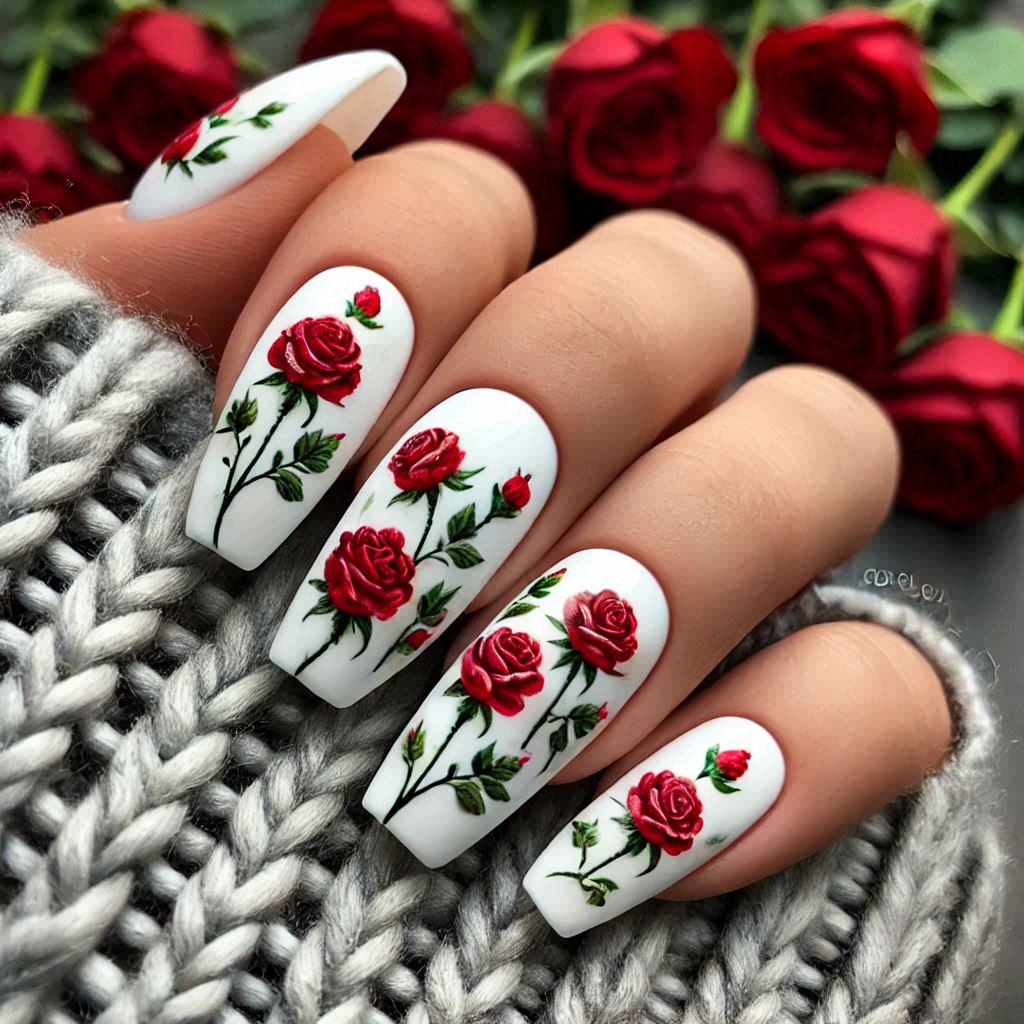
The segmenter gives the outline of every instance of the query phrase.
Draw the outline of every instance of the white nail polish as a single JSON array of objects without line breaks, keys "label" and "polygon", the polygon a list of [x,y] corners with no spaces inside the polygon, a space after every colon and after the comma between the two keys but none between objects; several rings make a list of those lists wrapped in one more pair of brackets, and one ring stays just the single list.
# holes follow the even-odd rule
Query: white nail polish
[{"label": "white nail polish", "polygon": [[402,377],[412,349],[415,325],[403,296],[386,278],[365,268],[348,266],[325,270],[308,281],[286,303],[263,332],[233,388],[210,441],[195,481],[186,522],[186,534],[245,570],[255,568],[289,536],[338,477],[378,419]]},{"label": "white nail polish", "polygon": [[635,559],[614,550],[590,549],[573,554],[550,568],[507,605],[444,675],[389,752],[365,794],[363,805],[427,866],[439,867],[481,838],[517,810],[598,735],[642,684],[661,655],[668,632],[668,606],[661,588],[651,573]]},{"label": "white nail polish", "polygon": [[333,130],[352,153],[362,144],[404,91],[406,76],[403,66],[385,51],[366,50],[308,62],[265,81],[221,105],[180,134],[148,168],[135,186],[126,213],[129,218],[139,220],[159,219],[202,206],[230,192],[269,165],[319,123]]},{"label": "white nail polish", "polygon": [[569,937],[608,921],[681,880],[735,841],[771,808],[783,786],[785,769],[782,751],[765,728],[745,718],[723,717],[706,722],[666,745],[624,775],[565,826],[537,859],[523,880],[525,888],[544,917],[561,936]]},{"label": "white nail polish", "polygon": [[493,389],[471,389],[451,396],[420,419],[375,469],[320,552],[286,614],[272,646],[271,659],[332,705],[348,706],[388,680],[451,625],[521,540],[550,496],[557,470],[557,450],[549,428],[531,406],[513,395]]}]

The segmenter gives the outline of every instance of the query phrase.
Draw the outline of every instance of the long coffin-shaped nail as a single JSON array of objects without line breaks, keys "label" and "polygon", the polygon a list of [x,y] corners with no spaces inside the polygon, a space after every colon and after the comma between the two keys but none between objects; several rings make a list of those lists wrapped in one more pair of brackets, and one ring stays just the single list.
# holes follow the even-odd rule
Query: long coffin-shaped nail
[{"label": "long coffin-shaped nail", "polygon": [[665,596],[652,574],[636,560],[615,550],[589,549],[576,553],[550,568],[504,608],[440,680],[389,753],[365,794],[363,805],[427,866],[437,867],[453,858],[512,814],[597,736],[641,685],[659,659],[667,636],[669,616]]},{"label": "long coffin-shaped nail", "polygon": [[557,451],[551,432],[539,414],[522,399],[494,389],[471,389],[451,396],[419,420],[374,470],[320,553],[286,613],[271,650],[271,659],[335,707],[351,705],[407,665],[454,621],[522,539],[548,499],[557,473]]},{"label": "long coffin-shaped nail", "polygon": [[185,532],[243,569],[254,569],[295,529],[335,480],[366,437],[398,385],[412,350],[414,328],[411,314],[399,291],[383,276],[361,267],[340,267],[321,272],[303,285],[282,307],[258,340],[230,395],[202,461],[193,490]]},{"label": "long coffin-shaped nail", "polygon": [[782,788],[785,775],[783,754],[771,734],[757,723],[741,717],[724,717],[707,721],[674,740],[620,778],[559,832],[530,868],[523,885],[542,914],[557,932],[567,938],[607,921],[659,893],[701,866],[737,839],[770,809]]},{"label": "long coffin-shaped nail", "polygon": [[385,51],[367,50],[321,59],[297,67],[265,81],[232,100],[226,101],[181,133],[148,168],[137,183],[127,208],[128,217],[138,220],[159,219],[202,206],[230,192],[270,164],[319,123],[333,130],[352,153],[362,144],[404,91],[406,76],[401,64]]}]

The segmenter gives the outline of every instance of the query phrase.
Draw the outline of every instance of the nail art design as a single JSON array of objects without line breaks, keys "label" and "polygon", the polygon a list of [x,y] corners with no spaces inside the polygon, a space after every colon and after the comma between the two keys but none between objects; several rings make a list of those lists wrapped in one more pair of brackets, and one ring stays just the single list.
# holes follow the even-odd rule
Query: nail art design
[{"label": "nail art design", "polygon": [[[193,178],[193,164],[201,168],[229,158],[224,146],[240,138],[238,134],[250,127],[262,130],[272,127],[274,117],[280,114],[287,108],[287,104],[274,100],[264,104],[253,114],[235,111],[241,98],[244,107],[248,106],[243,95],[223,102],[207,116],[195,122],[179,134],[164,151],[160,158],[168,178],[176,168],[188,178]],[[237,134],[225,134],[217,129],[229,129]]]},{"label": "nail art design", "polygon": [[382,461],[357,496],[294,598],[274,641],[270,658],[336,706],[351,704],[396,673],[438,637],[475,596],[525,534],[549,496],[558,466],[552,434],[534,409],[513,395],[490,389],[472,389],[452,396],[421,419]]},{"label": "nail art design", "polygon": [[558,932],[567,937],[606,921],[659,892],[696,869],[736,839],[771,807],[782,788],[785,773],[783,757],[777,743],[763,727],[747,719],[728,717],[709,721],[670,743],[628,773],[594,801],[560,832],[529,870],[523,884],[542,913]]},{"label": "nail art design", "polygon": [[512,601],[465,651],[428,696],[404,736],[391,750],[367,791],[363,804],[428,866],[442,865],[497,825],[538,790],[561,767],[583,748],[639,687],[659,657],[667,635],[668,615],[664,594],[652,575],[634,559],[615,551],[596,549],[576,553],[541,576]]},{"label": "nail art design", "polygon": [[361,267],[326,270],[309,281],[290,299],[261,336],[239,378],[217,426],[200,469],[189,508],[186,532],[245,569],[255,567],[282,542],[335,480],[367,434],[396,388],[411,352],[413,333],[412,318],[401,295],[386,279]]},{"label": "nail art design", "polygon": [[301,65],[262,83],[216,108],[177,136],[139,179],[127,208],[128,217],[141,220],[162,218],[199,207],[229,192],[254,176],[320,123],[333,130],[353,153],[377,126],[405,88],[405,71],[397,60],[386,52],[369,50],[335,56]]}]

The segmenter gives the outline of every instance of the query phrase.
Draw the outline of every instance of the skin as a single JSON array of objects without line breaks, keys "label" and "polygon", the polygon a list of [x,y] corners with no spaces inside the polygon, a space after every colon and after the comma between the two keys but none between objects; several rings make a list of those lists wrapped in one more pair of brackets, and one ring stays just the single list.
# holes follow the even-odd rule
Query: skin
[{"label": "skin", "polygon": [[778,739],[787,760],[787,783],[775,806],[738,842],[665,894],[689,899],[729,890],[779,870],[831,841],[938,765],[951,740],[949,712],[935,671],[907,641],[879,627],[847,622],[809,628],[768,648],[692,697],[703,678],[751,628],[811,579],[854,553],[881,523],[890,508],[898,470],[897,442],[884,415],[867,395],[839,376],[807,367],[786,367],[761,375],[715,405],[745,355],[755,326],[754,289],[740,257],[720,239],[672,214],[648,211],[614,217],[555,258],[525,273],[535,228],[524,187],[503,164],[472,149],[441,142],[418,143],[351,165],[336,138],[318,128],[245,186],[202,209],[163,221],[131,222],[117,203],[29,230],[24,237],[44,255],[77,269],[130,307],[168,315],[214,353],[224,352],[216,389],[218,410],[265,325],[294,290],[321,269],[346,263],[368,266],[388,276],[407,297],[417,325],[416,347],[403,381],[366,443],[354,476],[362,482],[404,430],[432,406],[462,388],[489,386],[513,391],[540,410],[555,435],[561,461],[555,491],[533,528],[476,601],[450,652],[453,661],[497,609],[540,571],[582,547],[613,547],[635,556],[657,575],[671,607],[671,632],[660,662],[621,714],[559,777],[560,782],[602,772],[606,784],[677,735],[711,717],[740,714],[761,722]]}]

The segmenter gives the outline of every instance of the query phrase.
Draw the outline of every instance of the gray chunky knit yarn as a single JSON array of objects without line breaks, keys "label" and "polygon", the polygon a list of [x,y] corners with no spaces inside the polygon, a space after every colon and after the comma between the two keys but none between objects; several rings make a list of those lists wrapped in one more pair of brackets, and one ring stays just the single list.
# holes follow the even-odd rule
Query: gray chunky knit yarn
[{"label": "gray chunky knit yarn", "polygon": [[182,523],[198,444],[208,427],[209,379],[188,352],[152,325],[117,316],[88,288],[7,242],[0,245],[0,656],[0,1023],[249,1022],[633,1022],[711,1024],[958,1022],[972,1019],[997,939],[1003,858],[989,803],[994,732],[980,676],[942,630],[912,608],[831,584],[811,588],[749,638],[730,662],[811,622],[848,617],[875,619],[912,637],[941,670],[958,721],[958,745],[943,771],[823,853],[747,891],[689,905],[648,905],[572,943],[554,937],[522,891],[519,879],[547,838],[585,797],[583,788],[554,790],[444,871],[426,871],[359,809],[361,791],[422,691],[429,665],[350,710],[327,709],[265,660],[268,638],[315,544],[329,527],[325,517],[308,529],[310,550],[293,547],[250,578],[234,572],[184,537]]}]

